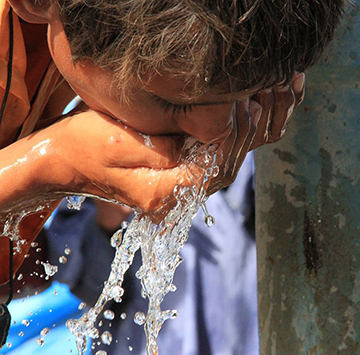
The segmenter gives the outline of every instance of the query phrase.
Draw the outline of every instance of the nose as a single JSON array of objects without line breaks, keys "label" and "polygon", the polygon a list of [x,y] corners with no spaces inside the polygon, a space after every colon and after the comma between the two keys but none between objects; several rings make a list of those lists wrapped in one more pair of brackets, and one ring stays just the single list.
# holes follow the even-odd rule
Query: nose
[{"label": "nose", "polygon": [[178,125],[182,131],[194,137],[203,143],[220,143],[227,137],[232,129],[235,115],[235,103],[230,103],[228,104],[202,106],[196,106],[192,108],[190,114],[177,120]]}]

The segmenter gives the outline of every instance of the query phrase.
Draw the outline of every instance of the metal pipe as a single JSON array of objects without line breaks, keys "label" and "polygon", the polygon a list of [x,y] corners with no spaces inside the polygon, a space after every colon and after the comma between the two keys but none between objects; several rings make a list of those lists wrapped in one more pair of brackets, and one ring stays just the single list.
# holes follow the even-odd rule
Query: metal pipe
[{"label": "metal pipe", "polygon": [[265,355],[274,354],[286,355],[301,354],[360,354],[360,125],[360,1],[356,1],[321,63],[307,73],[306,98],[293,117],[285,136],[279,143],[259,149],[255,154],[256,168],[256,230],[258,261],[258,289],[260,340],[260,353]]}]

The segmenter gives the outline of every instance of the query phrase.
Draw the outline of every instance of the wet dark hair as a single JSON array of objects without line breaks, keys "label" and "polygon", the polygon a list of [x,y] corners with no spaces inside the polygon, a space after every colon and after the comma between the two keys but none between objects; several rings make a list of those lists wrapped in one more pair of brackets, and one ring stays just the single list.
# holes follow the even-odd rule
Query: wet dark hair
[{"label": "wet dark hair", "polygon": [[69,41],[74,61],[84,58],[91,58],[95,64],[115,72],[118,81],[124,88],[134,78],[141,79],[144,73],[164,73],[179,77],[194,84],[194,91],[202,92],[214,86],[230,91],[241,91],[261,82],[268,85],[284,80],[289,81],[295,71],[303,71],[315,63],[333,36],[334,31],[340,20],[345,0],[55,0],[59,7],[59,14]]}]

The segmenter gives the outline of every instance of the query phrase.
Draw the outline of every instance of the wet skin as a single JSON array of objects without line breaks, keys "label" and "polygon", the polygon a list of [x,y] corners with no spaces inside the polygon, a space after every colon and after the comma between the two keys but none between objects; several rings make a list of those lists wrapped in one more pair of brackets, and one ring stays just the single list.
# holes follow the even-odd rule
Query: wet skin
[{"label": "wet skin", "polygon": [[[65,78],[92,110],[103,113],[144,134],[157,135],[190,135],[205,143],[212,142],[224,142],[224,155],[231,154],[229,165],[234,166],[233,173],[220,175],[214,187],[209,188],[210,192],[227,185],[234,179],[244,157],[248,150],[270,141],[275,141],[281,137],[283,128],[287,121],[290,112],[301,100],[302,90],[296,93],[291,86],[280,87],[264,91],[256,97],[261,106],[248,98],[257,93],[262,86],[261,84],[246,91],[230,94],[219,93],[215,88],[207,93],[194,99],[188,96],[188,87],[180,80],[158,74],[143,82],[133,83],[129,101],[121,100],[117,87],[113,82],[113,75],[97,67],[89,60],[82,60],[74,65],[71,59],[70,49],[60,21],[50,21],[48,36],[49,47],[55,62]],[[163,150],[155,144],[158,154],[168,157],[167,144]],[[147,202],[136,200],[137,205],[148,210]],[[137,163],[136,150],[133,150],[132,159]],[[132,184],[128,190],[142,189]],[[260,120],[260,130],[256,131],[256,125]],[[302,80],[304,76],[300,75],[293,80]],[[272,137],[267,134],[273,125]],[[169,187],[175,182],[171,177]],[[163,177],[162,184],[166,183],[167,178]],[[167,191],[171,194],[171,187]],[[150,196],[145,193],[146,199]],[[172,163],[176,164],[176,158]]]},{"label": "wet skin", "polygon": [[[83,60],[74,65],[71,59],[69,47],[61,23],[51,11],[46,11],[45,17],[36,17],[36,22],[48,22],[48,44],[54,60],[64,77],[89,106],[90,110],[63,119],[54,125],[33,134],[0,151],[0,183],[2,187],[0,198],[0,209],[3,213],[1,217],[3,222],[6,214],[36,207],[40,201],[55,201],[69,194],[83,193],[117,201],[153,213],[164,206],[164,198],[169,208],[173,202],[172,190],[177,183],[192,184],[178,162],[184,136],[191,135],[203,142],[216,142],[220,144],[225,160],[220,163],[220,175],[207,186],[209,195],[229,184],[234,180],[244,158],[248,151],[260,145],[280,139],[292,110],[302,101],[304,74],[295,75],[291,85],[279,86],[258,92],[260,86],[231,95],[219,93],[214,89],[194,100],[188,97],[187,87],[177,79],[157,75],[144,84],[134,83],[130,103],[121,101],[111,74],[96,67],[88,60]],[[44,219],[37,221],[36,215],[23,221],[21,229],[29,244],[35,237]],[[0,264],[6,264],[8,255],[6,241],[0,240]],[[154,148],[147,147],[139,132],[150,135]],[[27,21],[33,18],[21,7],[15,10]],[[15,269],[20,265],[23,255],[16,255]],[[10,0],[14,5],[23,4],[28,1]],[[5,275],[0,275],[0,282],[6,280],[8,274],[4,268]],[[46,216],[50,214],[51,210],[41,213]]]}]

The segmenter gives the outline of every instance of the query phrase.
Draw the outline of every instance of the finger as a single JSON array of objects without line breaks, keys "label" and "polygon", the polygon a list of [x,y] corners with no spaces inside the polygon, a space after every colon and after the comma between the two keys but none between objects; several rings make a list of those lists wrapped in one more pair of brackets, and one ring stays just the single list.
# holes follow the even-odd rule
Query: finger
[{"label": "finger", "polygon": [[260,105],[255,101],[247,99],[243,101],[237,101],[236,106],[235,124],[231,135],[227,139],[221,148],[227,158],[221,167],[222,173],[212,180],[208,190],[209,195],[215,192],[221,188],[230,185],[235,179],[238,171],[253,141],[262,110]]},{"label": "finger", "polygon": [[292,86],[295,97],[295,104],[294,108],[295,108],[303,101],[305,94],[305,74],[303,73],[296,72],[292,80]]},{"label": "finger", "polygon": [[274,106],[275,101],[274,96],[272,89],[266,89],[255,95],[252,99],[260,104],[262,111],[260,119],[258,123],[257,130],[254,139],[250,148],[252,150],[264,144],[268,141],[269,137],[269,128],[271,123],[271,119],[273,114]]},{"label": "finger", "polygon": [[281,138],[285,131],[286,126],[289,119],[294,109],[295,105],[295,96],[291,86],[287,85],[282,87],[274,87],[273,92],[274,92],[275,104],[273,115],[269,129],[270,136],[268,142],[270,143],[275,142]]},{"label": "finger", "polygon": [[118,190],[112,193],[112,198],[125,204],[128,206],[142,211],[148,213],[171,208],[175,205],[176,201],[174,194],[174,189],[176,185],[184,187],[185,186],[190,187],[194,185],[201,186],[200,177],[204,174],[193,174],[193,170],[199,169],[195,165],[188,170],[183,164],[182,166],[170,169],[131,168],[127,169],[114,169],[109,172],[109,180],[118,185]]},{"label": "finger", "polygon": [[[249,103],[246,108],[247,114],[247,120],[242,119],[240,115],[237,115],[239,125],[239,129],[238,134],[241,138],[241,132],[247,130],[246,136],[242,140],[240,139],[238,144],[235,147],[235,152],[237,152],[233,172],[234,178],[236,178],[236,175],[241,166],[246,155],[249,151],[255,137],[260,119],[262,115],[262,109],[261,105],[257,102],[253,100],[249,99]],[[244,126],[241,126],[243,122]]]}]

